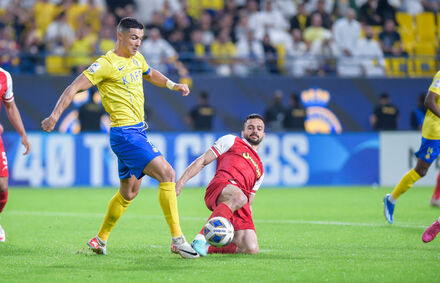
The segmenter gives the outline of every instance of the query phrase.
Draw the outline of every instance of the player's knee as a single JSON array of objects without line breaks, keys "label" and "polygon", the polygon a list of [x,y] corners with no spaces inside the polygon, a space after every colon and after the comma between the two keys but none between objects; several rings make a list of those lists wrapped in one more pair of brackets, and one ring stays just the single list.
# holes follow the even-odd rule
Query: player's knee
[{"label": "player's knee", "polygon": [[244,251],[244,253],[251,254],[257,254],[259,253],[259,249],[258,244],[254,243],[250,243],[252,244],[248,244]]},{"label": "player's knee", "polygon": [[175,180],[175,174],[176,176],[174,169],[169,165],[167,166],[163,166],[160,171],[160,173],[158,179],[159,182],[174,182]]},{"label": "player's knee", "polygon": [[0,181],[0,192],[6,192],[8,189],[8,182],[6,182]]},{"label": "player's knee", "polygon": [[234,198],[235,202],[234,200],[235,205],[239,208],[243,207],[247,203],[248,199],[243,193],[238,193],[240,194],[236,194],[236,196]]},{"label": "player's knee", "polygon": [[132,191],[134,192],[129,192],[125,195],[124,199],[128,200],[126,201],[131,201],[137,196],[139,191]]}]

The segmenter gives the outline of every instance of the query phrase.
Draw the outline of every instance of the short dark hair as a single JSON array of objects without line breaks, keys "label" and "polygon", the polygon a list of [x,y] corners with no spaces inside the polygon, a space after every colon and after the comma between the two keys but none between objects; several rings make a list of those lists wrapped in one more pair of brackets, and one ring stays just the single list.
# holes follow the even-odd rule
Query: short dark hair
[{"label": "short dark hair", "polygon": [[297,104],[299,103],[300,99],[300,97],[298,93],[291,93],[290,98]]},{"label": "short dark hair", "polygon": [[131,28],[140,29],[144,29],[144,26],[139,21],[134,18],[130,17],[126,17],[121,19],[117,27],[117,31],[120,32],[128,32]]},{"label": "short dark hair", "polygon": [[265,122],[263,116],[259,114],[255,113],[251,113],[253,114],[250,114],[244,119],[243,124],[243,129],[244,127],[244,126],[248,120],[253,119],[260,119],[263,123]]},{"label": "short dark hair", "polygon": [[382,92],[380,96],[380,99],[388,99],[389,97],[388,93],[384,92]]},{"label": "short dark hair", "polygon": [[202,91],[199,93],[199,97],[203,99],[208,99],[209,97],[209,96],[208,92],[204,91]]}]

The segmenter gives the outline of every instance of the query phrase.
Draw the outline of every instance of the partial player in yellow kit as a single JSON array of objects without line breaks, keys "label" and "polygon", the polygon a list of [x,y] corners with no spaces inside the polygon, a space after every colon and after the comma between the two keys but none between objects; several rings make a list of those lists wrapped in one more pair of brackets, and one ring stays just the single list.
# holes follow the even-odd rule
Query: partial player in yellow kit
[{"label": "partial player in yellow kit", "polygon": [[117,30],[118,37],[115,49],[101,57],[79,76],[63,92],[50,116],[42,121],[42,129],[47,132],[52,131],[62,113],[70,104],[75,94],[88,89],[94,85],[98,87],[105,110],[109,113],[111,121],[110,136],[110,146],[118,158],[118,166],[120,181],[120,189],[110,201],[105,217],[97,236],[93,237],[87,244],[96,254],[106,254],[106,246],[109,235],[116,223],[139,192],[142,176],[147,175],[159,181],[159,201],[172,236],[172,248],[185,258],[195,258],[200,257],[186,241],[180,227],[175,188],[175,172],[159,151],[147,138],[144,120],[144,106],[143,79],[157,86],[179,91],[185,96],[189,94],[189,87],[185,84],[176,84],[159,72],[149,67],[143,56],[138,52],[144,33],[144,26],[133,18],[123,18],[118,25]]},{"label": "partial player in yellow kit", "polygon": [[391,224],[393,223],[393,215],[396,201],[401,195],[411,188],[416,181],[425,176],[430,166],[440,153],[440,101],[439,97],[440,93],[440,70],[435,76],[430,86],[424,102],[427,109],[422,128],[422,137],[420,149],[415,154],[417,158],[417,162],[416,166],[404,175],[398,184],[394,189],[391,194],[387,194],[384,198],[384,214],[387,221]]}]

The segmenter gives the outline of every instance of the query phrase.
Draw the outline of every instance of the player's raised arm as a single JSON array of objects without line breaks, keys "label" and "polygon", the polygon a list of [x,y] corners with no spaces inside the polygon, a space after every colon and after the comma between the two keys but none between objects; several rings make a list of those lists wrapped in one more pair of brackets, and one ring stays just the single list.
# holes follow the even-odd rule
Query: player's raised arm
[{"label": "player's raised arm", "polygon": [[61,115],[64,111],[70,104],[75,94],[86,90],[93,86],[88,78],[84,74],[80,74],[63,92],[57,102],[55,107],[50,116],[44,119],[41,124],[42,129],[47,132],[51,132],[54,128],[57,122]]},{"label": "player's raised arm", "polygon": [[199,157],[188,166],[182,175],[178,180],[176,183],[176,195],[178,196],[186,182],[196,175],[207,165],[214,161],[216,158],[215,154],[213,153],[211,149],[208,149],[204,154]]},{"label": "player's raised arm", "polygon": [[14,100],[13,100],[9,102],[5,101],[4,104],[7,115],[9,120],[20,136],[22,145],[25,147],[25,152],[22,154],[25,155],[29,153],[31,149],[31,145],[27,137],[25,129],[18,109],[16,105]]},{"label": "player's raised arm", "polygon": [[151,72],[143,76],[144,79],[156,86],[161,87],[166,87],[172,90],[178,91],[182,92],[182,96],[187,96],[190,92],[189,88],[187,84],[181,84],[173,82],[157,70],[151,69]]}]

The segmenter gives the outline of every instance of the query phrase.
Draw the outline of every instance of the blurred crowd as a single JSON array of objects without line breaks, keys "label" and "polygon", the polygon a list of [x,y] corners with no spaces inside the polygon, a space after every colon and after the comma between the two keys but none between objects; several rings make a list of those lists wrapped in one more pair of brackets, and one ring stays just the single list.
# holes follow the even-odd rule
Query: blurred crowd
[{"label": "blurred crowd", "polygon": [[[425,12],[437,13],[440,7],[440,0],[238,0],[47,0],[2,0],[0,4],[0,58],[2,67],[14,73],[79,73],[99,56],[114,47],[116,36],[115,27],[120,19],[127,16],[135,17],[146,26],[146,37],[140,51],[151,66],[165,73],[213,73],[223,76],[237,75],[242,76],[258,73],[283,74],[297,76],[311,75],[370,76],[386,76],[386,57],[406,57],[409,53],[402,41],[401,31],[396,14],[403,13],[412,16]],[[438,37],[431,44],[437,47]]]}]

